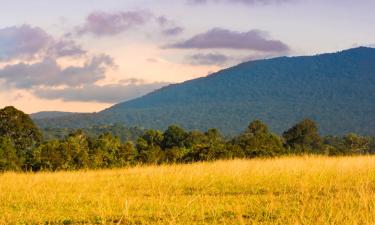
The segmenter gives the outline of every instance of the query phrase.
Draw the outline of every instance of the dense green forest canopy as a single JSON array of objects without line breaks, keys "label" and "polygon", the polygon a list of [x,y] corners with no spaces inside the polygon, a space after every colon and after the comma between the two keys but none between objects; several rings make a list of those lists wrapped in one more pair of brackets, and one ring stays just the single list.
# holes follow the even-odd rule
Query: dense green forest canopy
[{"label": "dense green forest canopy", "polygon": [[83,130],[49,130],[52,134],[48,137],[48,130],[44,131],[44,137],[32,121],[27,115],[13,107],[6,107],[0,111],[0,171],[24,171],[93,169],[121,167],[139,164],[184,163],[221,159],[267,157],[272,157],[293,154],[355,155],[362,154],[375,154],[375,138],[362,136],[352,133],[342,136],[321,136],[317,125],[313,120],[307,119],[302,120],[284,132],[282,136],[272,133],[266,124],[259,120],[254,120],[238,135],[230,138],[224,137],[218,129],[211,128],[203,132],[196,130],[186,130],[176,125],[170,125],[163,131],[153,129],[143,130],[136,128],[126,128],[120,125],[99,126]]},{"label": "dense green forest canopy", "polygon": [[247,62],[231,68],[223,70],[208,76],[168,86],[137,99],[118,104],[101,112],[92,114],[78,114],[57,118],[35,120],[40,127],[80,128],[93,126],[95,124],[106,124],[121,123],[130,126],[158,129],[165,129],[171,124],[178,124],[186,129],[205,131],[212,127],[218,128],[226,135],[238,135],[243,129],[243,125],[252,120],[259,119],[267,123],[273,131],[279,134],[299,121],[305,118],[311,118],[320,125],[320,132],[325,135],[343,135],[350,132],[354,132],[363,135],[375,135],[375,49],[361,47],[336,53],[302,57],[285,57]]}]

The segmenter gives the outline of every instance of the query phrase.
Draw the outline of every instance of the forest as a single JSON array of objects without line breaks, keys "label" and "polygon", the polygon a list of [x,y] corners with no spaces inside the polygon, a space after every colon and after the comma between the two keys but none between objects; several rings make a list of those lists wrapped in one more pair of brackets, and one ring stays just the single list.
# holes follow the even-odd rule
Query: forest
[{"label": "forest", "polygon": [[[287,130],[280,136],[272,133],[268,128],[266,124],[259,120],[251,121],[241,134],[233,137],[224,137],[218,129],[212,128],[204,132],[193,130],[187,130],[177,125],[171,125],[164,131],[150,129],[146,130],[136,129],[126,129],[118,124],[87,129],[67,130],[59,135],[44,135],[27,114],[11,106],[0,109],[0,171],[51,171],[89,169],[116,168],[143,164],[186,163],[224,159],[267,157],[277,157],[285,155],[321,154],[331,156],[375,154],[375,137],[362,136],[352,133],[342,136],[320,136],[318,126],[312,119],[304,119]],[[43,133],[48,134],[48,130]]]}]

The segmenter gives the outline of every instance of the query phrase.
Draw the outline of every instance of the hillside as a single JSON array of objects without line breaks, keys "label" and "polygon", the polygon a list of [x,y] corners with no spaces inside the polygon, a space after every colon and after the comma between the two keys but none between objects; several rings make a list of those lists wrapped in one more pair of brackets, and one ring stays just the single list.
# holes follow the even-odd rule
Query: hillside
[{"label": "hillside", "polygon": [[33,119],[46,119],[57,118],[67,116],[69,116],[75,113],[68,112],[52,111],[41,111],[43,112],[39,112],[31,114],[30,113],[30,117]]},{"label": "hillside", "polygon": [[250,120],[260,119],[269,124],[272,130],[279,133],[288,128],[303,118],[308,117],[317,121],[323,134],[343,134],[349,132],[355,132],[361,134],[375,135],[375,49],[362,47],[336,53],[298,57],[285,57],[247,62],[231,68],[223,70],[208,76],[168,86],[137,99],[118,104],[97,114],[75,115],[52,119],[36,120],[41,127],[77,127],[95,124],[120,122],[130,126],[141,126],[147,128],[158,128],[162,129],[173,123],[179,124],[188,129],[206,129],[212,127],[218,128],[226,134],[232,134],[237,133],[244,129]]}]

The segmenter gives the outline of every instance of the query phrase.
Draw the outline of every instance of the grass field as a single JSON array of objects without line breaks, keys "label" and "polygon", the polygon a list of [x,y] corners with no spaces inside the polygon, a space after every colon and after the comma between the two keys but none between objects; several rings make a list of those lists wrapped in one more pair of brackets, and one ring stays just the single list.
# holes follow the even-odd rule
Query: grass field
[{"label": "grass field", "polygon": [[375,156],[333,158],[319,157],[295,157],[261,160],[241,160],[200,163],[189,165],[173,165],[140,167],[112,170],[25,174],[7,173],[0,175],[0,224],[315,224],[375,224]]}]

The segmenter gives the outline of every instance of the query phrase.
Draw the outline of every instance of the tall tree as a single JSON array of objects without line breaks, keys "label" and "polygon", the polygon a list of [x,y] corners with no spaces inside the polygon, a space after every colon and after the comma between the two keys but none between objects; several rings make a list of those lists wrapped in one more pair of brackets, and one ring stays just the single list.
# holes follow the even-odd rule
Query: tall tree
[{"label": "tall tree", "polygon": [[0,110],[0,136],[9,138],[16,150],[17,154],[20,159],[22,164],[26,167],[31,163],[27,161],[32,157],[32,149],[40,143],[42,139],[41,133],[29,116],[21,111],[11,106],[9,106]]},{"label": "tall tree", "polygon": [[160,146],[162,145],[163,139],[163,135],[160,131],[150,129],[152,130],[147,130],[142,136],[137,139],[136,146],[138,153],[137,159],[141,162],[146,163],[161,163],[164,157],[164,153],[161,148]]},{"label": "tall tree", "polygon": [[167,128],[163,135],[162,149],[167,149],[175,147],[181,148],[186,147],[186,142],[187,134],[184,130],[184,129],[176,125],[172,125]]},{"label": "tall tree", "polygon": [[316,152],[320,150],[321,144],[321,138],[318,131],[318,128],[315,122],[309,119],[305,119],[295,125],[291,128],[283,133],[283,136],[286,142],[286,145],[291,148],[297,151],[304,152]]},{"label": "tall tree", "polygon": [[283,143],[279,137],[269,132],[267,125],[262,122],[258,120],[254,120],[256,121],[251,122],[248,127],[239,137],[234,140],[235,144],[239,145],[244,152],[246,157],[269,156],[279,155],[284,152]]}]

